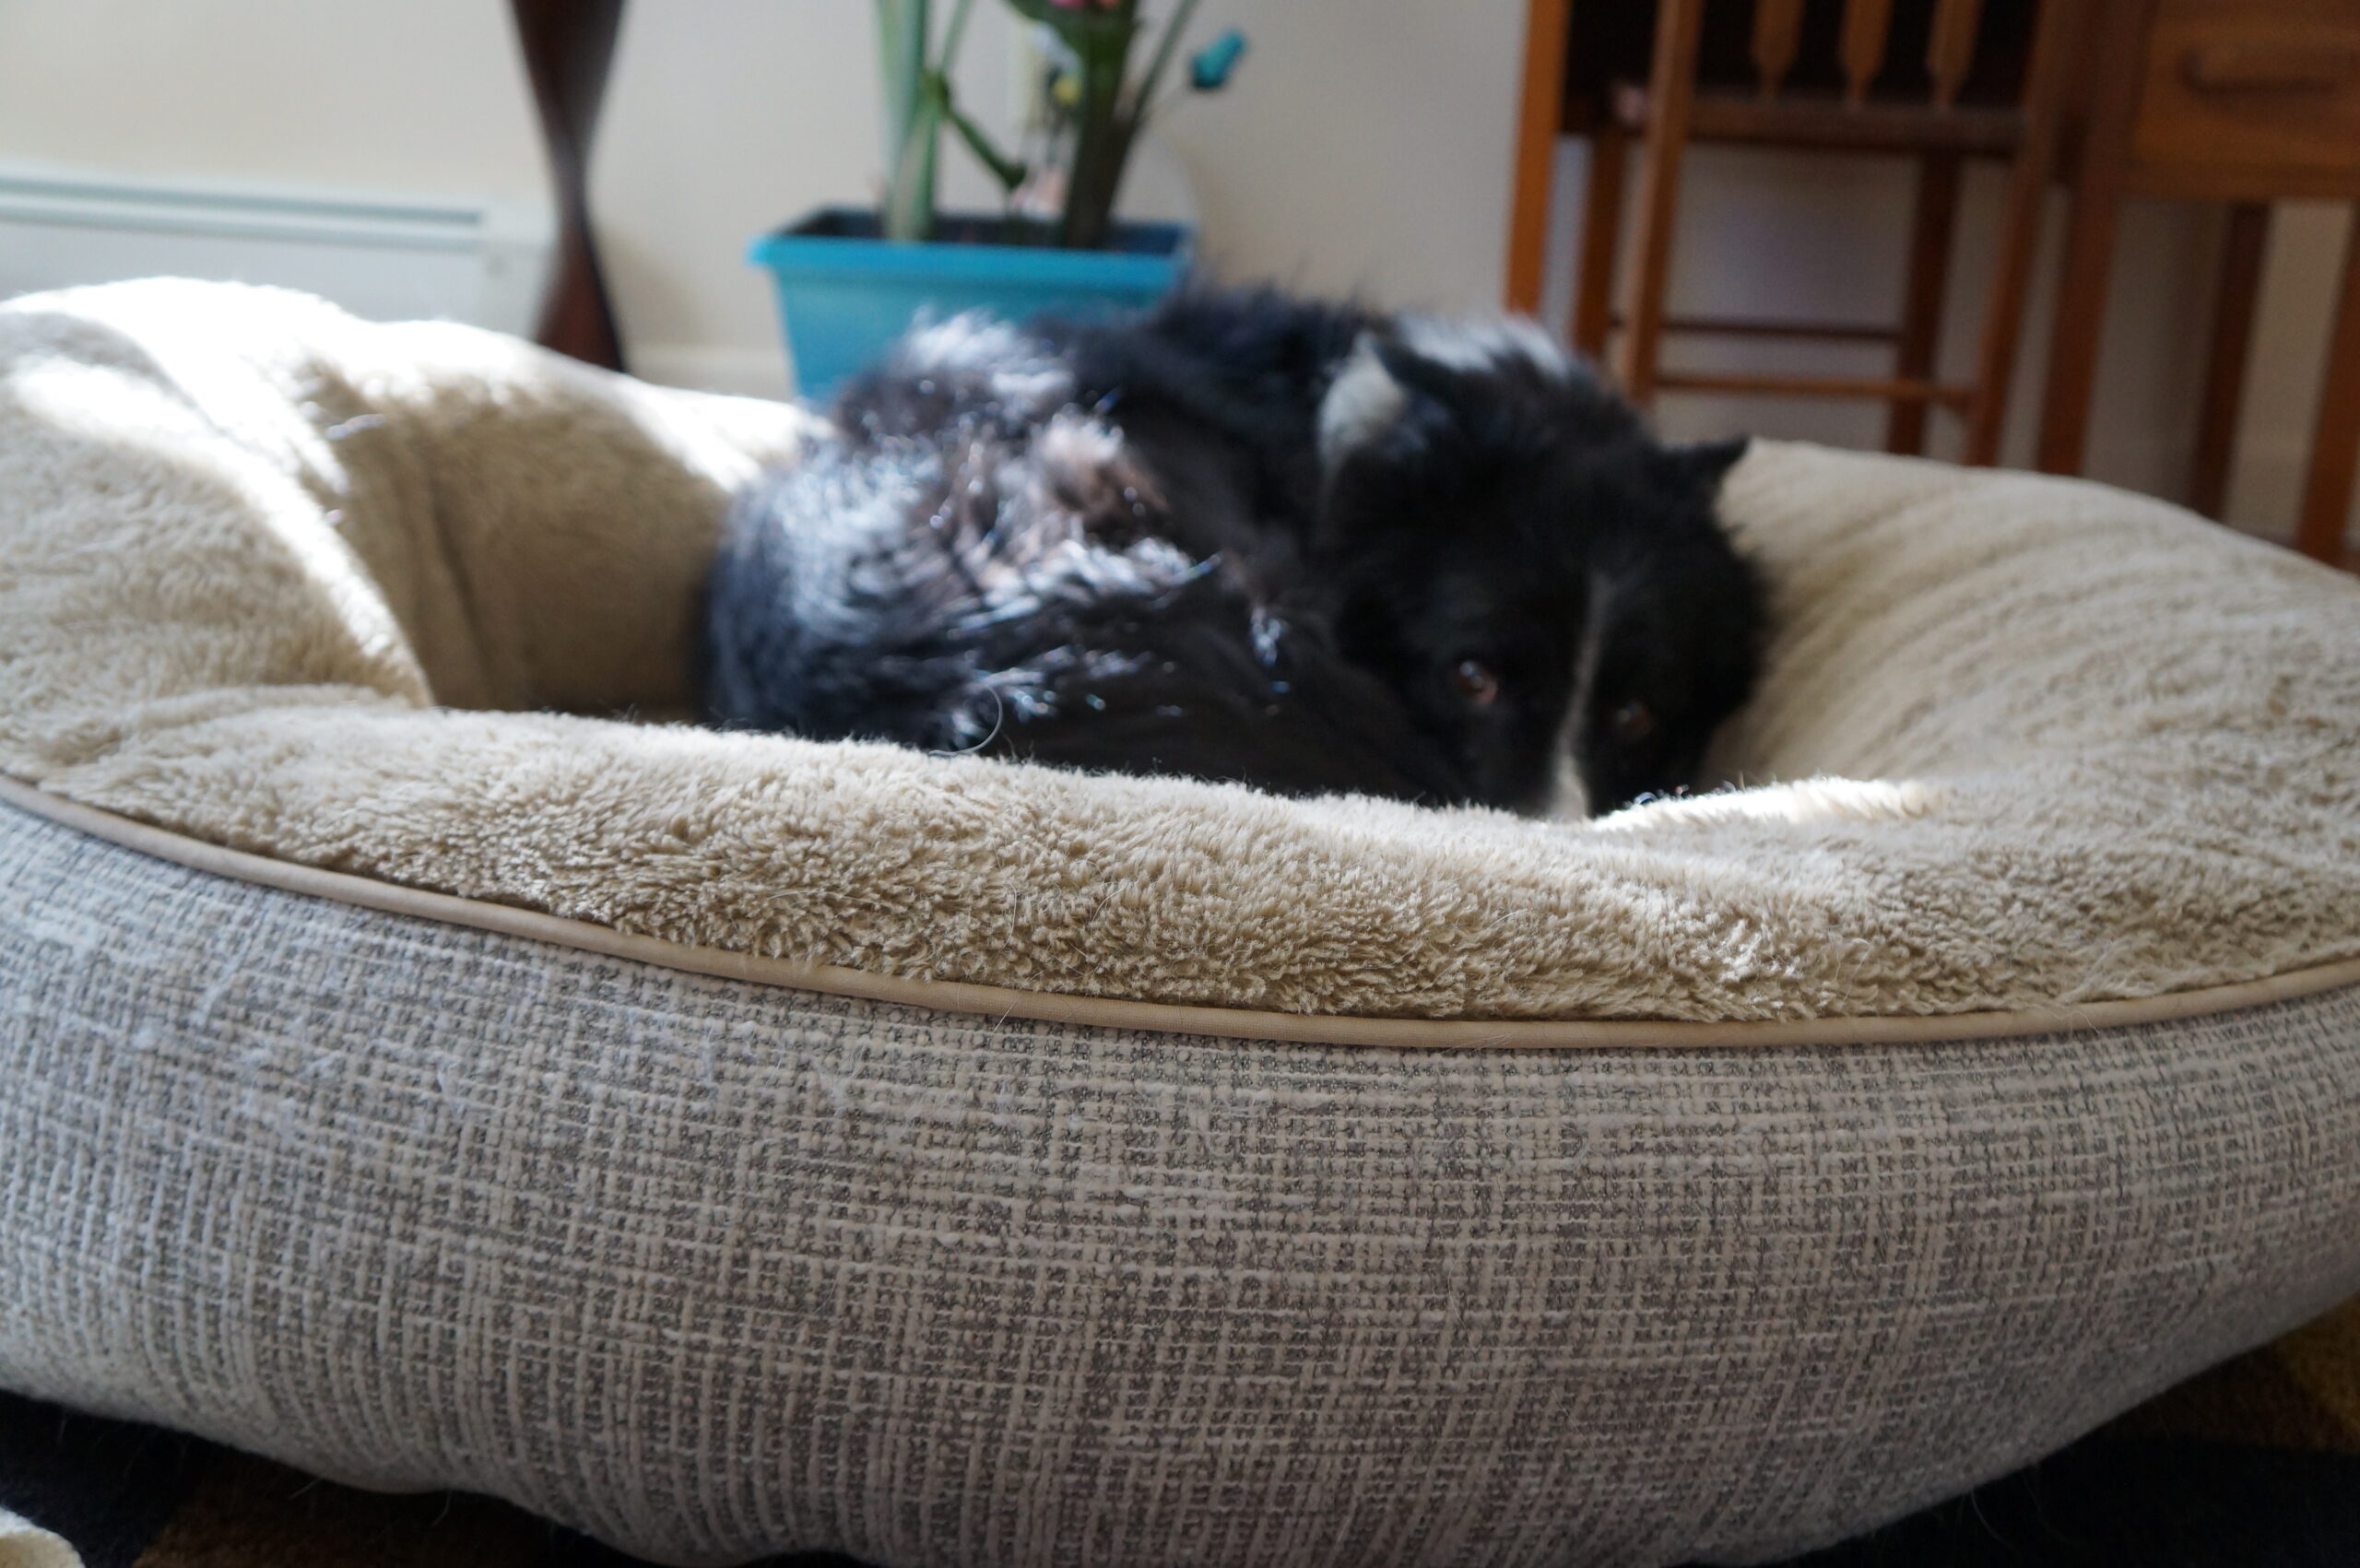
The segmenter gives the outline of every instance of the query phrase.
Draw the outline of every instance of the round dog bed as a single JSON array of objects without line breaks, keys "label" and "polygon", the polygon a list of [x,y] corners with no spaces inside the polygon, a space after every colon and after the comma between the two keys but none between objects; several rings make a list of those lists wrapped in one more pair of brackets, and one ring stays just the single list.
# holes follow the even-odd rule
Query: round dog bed
[{"label": "round dog bed", "polygon": [[2150,502],[2091,486],[1764,444],[1734,471],[1724,507],[1777,596],[1769,679],[1723,749],[1738,790],[1575,824],[1326,800],[689,729],[696,590],[727,488],[807,434],[794,410],[643,387],[456,326],[370,326],[285,294],[159,282],[27,299],[0,309],[0,1385],[197,1431],[364,1485],[489,1490],[659,1560],[711,1562],[827,1546],[880,1563],[1647,1563],[1768,1558],[1864,1527],[2035,1456],[2158,1387],[2360,1290],[2360,591],[2340,577]]}]

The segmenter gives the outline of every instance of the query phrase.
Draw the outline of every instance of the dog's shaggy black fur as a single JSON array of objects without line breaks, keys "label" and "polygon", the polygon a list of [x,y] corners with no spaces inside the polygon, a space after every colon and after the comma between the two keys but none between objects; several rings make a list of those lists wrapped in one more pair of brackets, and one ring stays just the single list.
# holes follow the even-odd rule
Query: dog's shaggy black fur
[{"label": "dog's shaggy black fur", "polygon": [[1577,364],[1529,324],[1453,324],[1259,293],[1195,292],[1114,324],[1006,325],[971,315],[915,331],[838,399],[833,437],[749,494],[737,512],[709,584],[709,704],[716,722],[824,738],[867,737],[1088,767],[1237,780],[1292,794],[1346,791],[1536,810],[1564,803],[1574,784],[1595,809],[1688,784],[1711,731],[1749,692],[1762,615],[1754,578],[1714,522],[1717,487],[1743,444],[1666,449]]}]

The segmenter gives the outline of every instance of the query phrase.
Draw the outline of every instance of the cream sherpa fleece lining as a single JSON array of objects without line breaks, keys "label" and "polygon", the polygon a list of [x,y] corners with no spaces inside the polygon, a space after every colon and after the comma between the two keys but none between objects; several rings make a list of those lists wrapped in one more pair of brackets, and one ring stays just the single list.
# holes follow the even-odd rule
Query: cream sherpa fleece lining
[{"label": "cream sherpa fleece lining", "polygon": [[367,325],[294,295],[152,282],[25,299],[0,309],[0,771],[59,796],[239,849],[699,946],[908,977],[1150,1001],[1384,1017],[1737,1020],[1954,1013],[2136,997],[2257,979],[2360,953],[2360,590],[2341,577],[2157,504],[2093,486],[1764,443],[1731,477],[1724,509],[1776,586],[1779,628],[1764,691],[1725,741],[1726,764],[1745,780],[1795,780],[1577,825],[1351,800],[1292,803],[1234,788],[1108,777],[581,715],[677,713],[691,701],[695,595],[727,487],[794,450],[804,426],[792,409],[643,387],[463,327]]}]

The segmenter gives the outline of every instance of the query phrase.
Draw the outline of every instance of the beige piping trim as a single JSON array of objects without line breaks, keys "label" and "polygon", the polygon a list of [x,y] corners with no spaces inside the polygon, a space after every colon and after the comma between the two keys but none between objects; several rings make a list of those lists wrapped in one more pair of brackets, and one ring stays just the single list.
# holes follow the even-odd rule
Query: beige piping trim
[{"label": "beige piping trim", "polygon": [[0,802],[129,849],[213,875],[377,911],[499,933],[709,976],[959,1013],[1256,1041],[1398,1047],[1778,1047],[1953,1042],[2093,1030],[2205,1016],[2360,984],[2360,957],[2261,979],[2136,999],[1944,1015],[1727,1022],[1617,1020],[1439,1020],[1303,1014],[1083,996],[963,983],[919,980],[681,944],[526,909],[435,892],[230,849],[65,799],[0,776]]}]

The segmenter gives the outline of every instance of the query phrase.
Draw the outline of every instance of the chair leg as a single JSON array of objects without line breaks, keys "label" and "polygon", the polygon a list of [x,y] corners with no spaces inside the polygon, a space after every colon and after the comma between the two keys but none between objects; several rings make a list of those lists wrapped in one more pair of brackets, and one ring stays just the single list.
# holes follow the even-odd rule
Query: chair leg
[{"label": "chair leg", "polygon": [[1505,289],[1506,309],[1528,315],[1538,313],[1542,301],[1555,147],[1561,121],[1570,0],[1528,0],[1524,71]]},{"label": "chair leg", "polygon": [[[2119,212],[2129,175],[2130,138],[2141,83],[2140,73],[2126,68],[2103,71],[2084,125],[2051,340],[2036,465],[2042,472],[2076,475],[2083,466],[2102,325]],[[2095,36],[2097,48],[2126,51],[2140,46],[2157,0],[2109,0],[2101,7]],[[2069,9],[2051,2],[2045,14]]]},{"label": "chair leg", "polygon": [[[1955,154],[1929,154],[1919,159],[1906,297],[1894,367],[1897,380],[1930,380],[1936,361],[1959,195],[1961,161]],[[1916,455],[1923,453],[1929,405],[1919,399],[1889,404],[1886,451]]]},{"label": "chair leg", "polygon": [[1703,0],[1660,0],[1655,38],[1640,183],[1639,218],[1634,248],[1632,301],[1618,362],[1622,393],[1643,408],[1652,404],[1657,383],[1682,161],[1688,133],[1695,64],[1701,33]]},{"label": "chair leg", "polygon": [[2360,455],[2360,209],[2356,209],[2348,245],[2336,320],[2330,341],[2328,364],[2297,536],[2297,548],[2311,558],[2341,566],[2346,561],[2345,531]]},{"label": "chair leg", "polygon": [[2084,43],[2083,30],[2089,13],[2066,0],[2048,0],[2043,5],[2024,87],[2025,129],[2011,168],[1997,255],[1979,348],[1962,458],[1970,465],[1988,466],[1998,461],[2021,331],[2023,314],[2049,180],[2056,165],[2061,103],[2073,54]]},{"label": "chair leg", "polygon": [[1620,124],[1610,120],[1591,137],[1571,337],[1575,349],[1592,360],[1603,362],[1611,326],[1616,268],[1621,247],[1622,218],[1628,136]]},{"label": "chair leg", "polygon": [[2061,279],[2056,302],[2036,466],[2044,473],[2078,475],[2083,465],[2121,193],[2118,183],[2098,183],[2086,176],[2073,197]]},{"label": "chair leg", "polygon": [[2265,203],[2241,203],[2231,206],[2221,260],[2205,388],[2189,488],[2189,507],[2217,520],[2223,513],[2241,407],[2246,370],[2271,220],[2271,207]]}]

